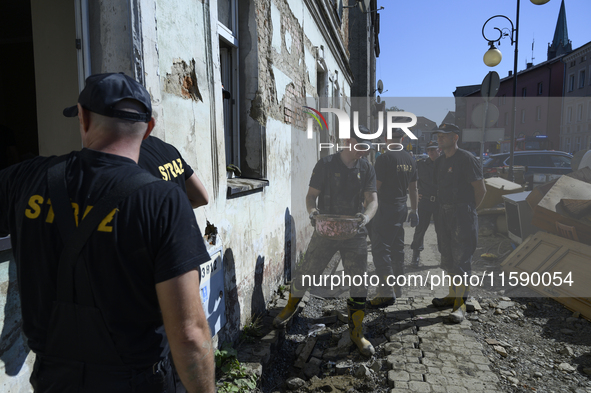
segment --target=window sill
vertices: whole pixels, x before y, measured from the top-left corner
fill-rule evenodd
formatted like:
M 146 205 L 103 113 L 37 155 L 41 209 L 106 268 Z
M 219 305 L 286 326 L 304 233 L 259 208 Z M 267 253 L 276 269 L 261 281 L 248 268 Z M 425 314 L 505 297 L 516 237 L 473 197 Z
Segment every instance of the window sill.
M 262 192 L 263 188 L 269 185 L 269 181 L 265 179 L 236 178 L 227 179 L 227 195 L 228 199 L 234 198 L 251 194 L 257 192 Z

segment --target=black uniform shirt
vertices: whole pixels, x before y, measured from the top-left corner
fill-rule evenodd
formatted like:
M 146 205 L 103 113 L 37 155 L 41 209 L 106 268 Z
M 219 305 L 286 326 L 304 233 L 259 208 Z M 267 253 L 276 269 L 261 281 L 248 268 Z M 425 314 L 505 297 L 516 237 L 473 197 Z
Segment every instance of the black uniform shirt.
M 424 159 L 417 162 L 418 180 L 418 189 L 419 193 L 424 197 L 437 196 L 437 188 L 434 182 L 434 161 L 428 157 Z
M 402 203 L 406 202 L 409 183 L 417 181 L 417 174 L 415 161 L 407 151 L 389 151 L 379 156 L 376 161 L 375 166 L 376 176 L 377 180 L 382 182 L 378 195 L 379 203 L 391 204 Z
M 178 184 L 186 192 L 185 182 L 194 172 L 190 166 L 185 161 L 175 147 L 153 136 L 150 136 L 142 142 L 138 165 L 157 177 L 167 181 L 172 181 Z
M 330 214 L 347 215 L 351 216 L 363 211 L 364 192 L 376 192 L 376 177 L 374 169 L 370 163 L 364 158 L 358 159 L 353 168 L 348 168 L 341 159 L 340 152 L 326 157 L 318 161 L 313 171 L 310 181 L 309 186 L 321 191 L 319 197 L 318 208 L 322 214 Z
M 158 181 L 145 186 L 127 198 L 101 222 L 80 254 L 88 263 L 91 287 L 96 305 L 101 311 L 120 356 L 126 364 L 147 365 L 155 362 L 168 351 L 155 285 L 188 272 L 210 259 L 187 197 L 179 187 L 170 182 Z M 0 232 L 10 232 L 16 264 L 23 319 L 23 330 L 33 351 L 43 353 L 52 305 L 56 297 L 57 266 L 63 243 L 56 225 L 48 194 L 47 169 L 55 162 L 53 158 L 38 157 L 0 171 Z M 74 208 L 76 223 L 80 220 L 89 207 L 97 204 L 115 184 L 143 171 L 132 159 L 87 149 L 67 155 L 67 190 Z
M 474 204 L 475 200 L 474 189 L 471 184 L 472 182 L 483 179 L 481 165 L 475 156 L 466 150 L 458 149 L 449 159 L 442 154 L 435 162 L 435 174 L 434 181 L 438 188 L 438 198 L 441 204 L 470 203 Z

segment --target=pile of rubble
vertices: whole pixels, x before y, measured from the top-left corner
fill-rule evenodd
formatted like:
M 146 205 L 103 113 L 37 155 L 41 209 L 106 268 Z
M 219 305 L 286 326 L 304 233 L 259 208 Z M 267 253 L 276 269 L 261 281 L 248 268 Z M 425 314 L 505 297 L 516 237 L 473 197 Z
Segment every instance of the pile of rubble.
M 447 313 L 430 306 L 430 299 L 411 298 L 398 300 L 396 304 L 382 310 L 368 312 L 365 333 L 377 350 L 372 359 L 361 356 L 349 339 L 345 315 L 346 303 L 345 299 L 324 299 L 312 296 L 301 305 L 300 312 L 286 330 L 274 330 L 259 341 L 239 347 L 239 359 L 250 360 L 261 354 L 259 375 L 263 374 L 258 390 L 265 393 L 282 392 L 401 392 L 405 391 L 434 392 L 591 392 L 591 324 L 552 300 L 545 298 L 520 298 L 496 297 L 472 299 L 469 316 L 461 325 L 447 325 L 442 317 Z M 269 323 L 285 302 L 279 295 L 267 318 Z

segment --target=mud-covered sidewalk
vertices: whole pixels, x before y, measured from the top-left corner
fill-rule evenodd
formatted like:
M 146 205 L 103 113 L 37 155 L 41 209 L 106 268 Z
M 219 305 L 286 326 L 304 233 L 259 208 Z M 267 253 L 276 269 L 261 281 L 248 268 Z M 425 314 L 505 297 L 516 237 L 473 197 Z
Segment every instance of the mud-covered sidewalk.
M 323 298 L 312 295 L 305 298 L 306 302 L 301 304 L 301 311 L 287 328 L 283 344 L 276 355 L 269 370 L 263 373 L 263 391 L 321 391 L 348 392 L 359 391 L 392 392 L 491 392 L 502 391 L 498 385 L 499 379 L 491 369 L 489 358 L 483 354 L 483 345 L 471 330 L 471 323 L 468 319 L 457 325 L 447 323 L 445 316 L 451 311 L 437 309 L 430 304 L 433 296 L 446 296 L 447 287 L 424 285 L 404 288 L 402 298 L 397 299 L 395 304 L 380 310 L 367 310 L 365 322 L 365 333 L 376 349 L 376 353 L 370 360 L 361 356 L 349 340 L 346 319 L 346 303 L 344 298 Z M 424 277 L 441 274 L 434 230 L 431 225 L 425 239 L 425 250 L 421 254 L 421 265 L 417 268 L 407 268 L 407 274 L 419 274 Z M 279 296 L 270 312 L 270 316 L 276 315 L 286 303 L 287 291 Z M 410 244 L 414 230 L 406 227 L 406 245 Z M 369 271 L 374 270 L 370 252 Z M 408 260 L 412 252 L 407 252 Z
M 276 330 L 271 325 L 273 318 L 285 305 L 289 294 L 286 287 L 276 294 L 263 321 L 262 338 L 238 347 L 240 361 L 251 366 L 261 376 L 256 391 L 268 393 L 281 392 L 393 392 L 547 392 L 570 391 L 579 393 L 591 391 L 591 338 L 591 324 L 551 299 L 537 297 L 526 289 L 510 289 L 486 285 L 471 290 L 467 318 L 460 325 L 449 324 L 444 317 L 451 311 L 436 308 L 431 305 L 432 298 L 447 295 L 447 287 L 436 285 L 431 288 L 432 279 L 419 286 L 407 286 L 395 304 L 383 309 L 367 311 L 364 326 L 365 335 L 375 347 L 377 353 L 370 358 L 363 357 L 349 339 L 346 310 L 346 288 L 340 288 L 340 296 L 335 297 L 307 295 L 300 305 L 299 310 L 286 329 Z M 480 238 L 472 273 L 500 272 L 500 261 L 512 250 L 510 241 L 502 236 L 493 235 Z M 408 248 L 415 230 L 405 227 L 406 273 L 424 277 L 442 274 L 432 224 L 427 233 L 419 268 L 409 267 L 411 252 Z M 494 253 L 502 257 L 495 261 L 486 261 L 479 257 L 484 253 Z M 332 260 L 338 274 L 338 256 Z M 370 252 L 369 272 L 374 270 Z

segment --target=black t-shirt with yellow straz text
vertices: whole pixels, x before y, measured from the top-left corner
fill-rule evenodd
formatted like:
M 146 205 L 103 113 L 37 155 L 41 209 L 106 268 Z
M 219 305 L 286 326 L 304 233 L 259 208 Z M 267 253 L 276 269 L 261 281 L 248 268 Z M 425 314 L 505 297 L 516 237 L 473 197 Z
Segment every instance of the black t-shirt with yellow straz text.
M 150 136 L 142 142 L 138 165 L 157 177 L 167 181 L 172 181 L 178 184 L 186 192 L 185 181 L 194 173 L 193 169 L 189 166 L 175 147 L 153 136 Z
M 468 203 L 474 204 L 475 200 L 474 189 L 471 183 L 483 178 L 481 165 L 477 158 L 471 153 L 462 149 L 458 149 L 452 156 L 448 158 L 444 154 L 435 160 L 434 179 L 438 192 L 437 196 L 440 203 L 445 204 Z
M 321 214 L 330 214 L 354 216 L 355 214 L 363 211 L 364 192 L 376 192 L 376 182 L 375 171 L 369 162 L 365 158 L 358 159 L 353 168 L 348 168 L 341 159 L 339 152 L 326 157 L 318 161 L 313 171 L 310 181 L 309 186 L 320 191 L 318 199 L 318 207 Z
M 409 183 L 417 181 L 416 161 L 405 150 L 400 151 L 389 151 L 379 156 L 376 161 L 375 166 L 376 176 L 377 180 L 382 182 L 378 195 L 379 204 L 391 204 L 406 203 Z
M 100 309 L 121 358 L 125 364 L 148 365 L 167 355 L 168 351 L 155 285 L 197 268 L 210 259 L 190 204 L 182 190 L 171 182 L 157 181 L 143 187 L 128 197 L 103 219 L 82 250 L 80 260 L 85 260 L 96 306 Z M 31 349 L 37 353 L 44 353 L 52 304 L 55 299 L 58 261 L 64 245 L 57 227 L 49 195 L 46 170 L 55 163 L 55 157 L 37 157 L 0 171 L 0 232 L 10 232 L 16 264 L 23 320 L 23 329 Z M 67 164 L 66 175 L 67 191 L 78 223 L 90 209 L 101 201 L 115 185 L 141 172 L 145 172 L 132 159 L 86 149 L 63 156 Z

